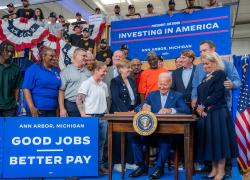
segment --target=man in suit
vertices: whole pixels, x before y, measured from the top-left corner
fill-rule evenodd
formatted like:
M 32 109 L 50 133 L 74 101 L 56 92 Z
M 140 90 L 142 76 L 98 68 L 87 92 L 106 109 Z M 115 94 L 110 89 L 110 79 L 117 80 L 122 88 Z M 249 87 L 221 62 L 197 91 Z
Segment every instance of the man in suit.
M 158 83 L 158 90 L 149 93 L 143 106 L 138 108 L 137 110 L 150 111 L 157 114 L 167 114 L 186 113 L 190 113 L 190 111 L 183 99 L 181 94 L 170 89 L 172 85 L 172 77 L 170 73 L 164 73 L 159 74 Z M 163 175 L 164 171 L 164 164 L 168 156 L 169 151 L 170 147 L 169 142 L 170 144 L 170 138 L 163 135 L 161 136 L 152 135 L 144 139 L 143 137 L 137 136 L 133 139 L 132 144 L 135 162 L 139 167 L 128 176 L 134 178 L 148 173 L 148 167 L 145 163 L 145 157 L 143 153 L 143 145 L 147 144 L 153 137 L 154 142 L 156 138 L 158 138 L 159 152 L 156 165 L 156 169 L 154 171 L 150 176 L 150 179 L 159 179 Z
M 172 89 L 175 91 L 182 93 L 183 95 L 184 100 L 187 105 L 190 106 L 191 100 L 192 84 L 192 80 L 194 75 L 195 69 L 196 66 L 192 64 L 195 59 L 195 55 L 193 51 L 191 50 L 185 50 L 181 52 L 180 60 L 182 65 L 182 67 L 177 69 L 173 71 L 172 76 L 173 80 L 172 85 Z
M 123 52 L 119 50 L 118 50 L 114 52 L 112 58 L 112 63 L 113 65 L 108 67 L 108 71 L 106 76 L 105 77 L 104 82 L 107 84 L 109 96 L 108 103 L 108 109 L 110 109 L 111 103 L 111 93 L 110 88 L 111 80 L 119 75 L 118 71 L 116 66 L 117 64 L 120 60 L 124 60 L 125 58 L 125 56 Z
M 179 59 L 181 66 L 182 67 L 178 68 L 172 72 L 172 76 L 173 80 L 172 85 L 172 90 L 182 93 L 184 100 L 187 105 L 191 110 L 191 100 L 192 84 L 192 80 L 194 75 L 195 69 L 196 66 L 192 64 L 195 59 L 195 55 L 193 51 L 191 50 L 185 50 L 181 52 L 181 55 Z M 179 135 L 176 135 L 175 138 L 176 145 L 179 147 L 182 161 L 183 161 L 184 154 L 183 141 L 183 136 Z

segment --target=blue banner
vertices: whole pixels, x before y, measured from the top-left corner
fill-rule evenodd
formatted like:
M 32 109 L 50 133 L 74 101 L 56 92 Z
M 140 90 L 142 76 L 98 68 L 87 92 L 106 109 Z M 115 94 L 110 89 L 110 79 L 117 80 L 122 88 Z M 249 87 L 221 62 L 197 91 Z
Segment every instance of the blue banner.
M 129 58 L 138 58 L 141 60 L 146 60 L 146 54 L 150 51 L 155 51 L 158 55 L 162 55 L 166 59 L 173 59 L 180 56 L 180 52 L 186 49 L 191 49 L 195 52 L 196 56 L 199 56 L 199 45 L 201 41 L 208 40 L 212 40 L 216 45 L 217 52 L 221 55 L 227 55 L 231 54 L 230 12 L 230 7 L 224 7 L 220 8 L 215 8 L 204 10 L 195 11 L 191 14 L 183 13 L 177 13 L 172 16 L 166 15 L 156 16 L 145 18 L 112 22 L 111 25 L 111 44 L 112 50 L 120 49 L 122 44 L 127 44 L 129 48 Z
M 5 118 L 4 140 L 3 178 L 17 178 L 40 177 L 55 177 L 78 176 L 98 176 L 98 118 L 26 118 Z

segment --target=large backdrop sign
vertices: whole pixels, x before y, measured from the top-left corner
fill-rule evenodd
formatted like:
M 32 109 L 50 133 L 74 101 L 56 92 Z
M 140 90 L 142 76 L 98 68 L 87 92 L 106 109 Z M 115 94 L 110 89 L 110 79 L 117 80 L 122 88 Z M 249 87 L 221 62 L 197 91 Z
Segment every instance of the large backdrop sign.
M 5 133 L 0 136 L 0 139 L 0 149 L 3 150 L 3 155 L 1 154 L 0 161 L 2 164 L 2 178 L 17 178 L 40 177 L 55 177 L 78 176 L 98 176 L 98 118 L 26 118 L 9 118 L 1 119 L 0 130 Z M 4 137 L 4 142 L 1 141 L 2 137 Z M 3 123 L 4 121 L 4 130 L 3 127 Z
M 217 47 L 217 52 L 221 55 L 227 55 L 231 54 L 230 18 L 230 7 L 223 7 L 221 8 L 217 8 L 195 11 L 191 14 L 183 13 L 177 13 L 172 16 L 166 15 L 156 16 L 145 18 L 122 21 L 112 22 L 111 27 L 111 46 L 113 50 L 121 49 L 120 48 L 122 44 L 128 44 L 129 50 L 129 57 L 137 58 L 144 60 L 148 51 L 154 51 L 158 54 L 163 56 L 166 59 L 171 59 L 179 57 L 182 50 L 187 49 L 192 49 L 198 57 L 199 53 L 199 43 L 204 40 L 210 40 L 214 41 Z

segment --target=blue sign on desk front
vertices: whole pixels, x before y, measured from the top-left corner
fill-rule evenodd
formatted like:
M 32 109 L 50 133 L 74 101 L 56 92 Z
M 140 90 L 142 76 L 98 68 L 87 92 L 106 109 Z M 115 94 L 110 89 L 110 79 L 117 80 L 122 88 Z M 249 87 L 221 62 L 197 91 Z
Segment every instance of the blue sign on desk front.
M 231 55 L 231 36 L 230 11 L 230 7 L 223 7 L 221 8 L 217 8 L 195 11 L 191 14 L 183 13 L 176 13 L 171 16 L 167 15 L 162 15 L 144 18 L 112 22 L 111 25 L 111 44 L 112 50 L 119 50 L 122 44 L 128 44 L 129 52 L 128 56 L 131 58 L 138 58 L 141 60 L 145 60 L 146 56 L 149 51 L 155 51 L 158 55 L 162 55 L 166 59 L 173 59 L 179 57 L 181 51 L 188 49 L 193 50 L 198 57 L 199 55 L 199 45 L 201 41 L 207 40 L 211 40 L 215 43 L 217 52 L 221 55 Z
M 98 176 L 98 118 L 28 118 L 6 118 L 5 120 L 4 147 L 3 178 L 17 178 L 40 177 L 55 177 L 78 176 Z

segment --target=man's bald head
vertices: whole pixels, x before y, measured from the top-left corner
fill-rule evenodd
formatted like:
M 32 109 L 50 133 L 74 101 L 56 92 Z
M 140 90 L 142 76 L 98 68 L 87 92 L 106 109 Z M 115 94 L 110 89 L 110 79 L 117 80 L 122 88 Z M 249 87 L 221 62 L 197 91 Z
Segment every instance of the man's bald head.
M 125 59 L 125 55 L 124 54 L 121 50 L 118 50 L 114 52 L 112 58 L 113 64 L 116 65 L 118 61 L 119 62 L 120 60 L 124 60 Z
M 140 60 L 138 59 L 133 59 L 131 62 L 131 66 L 133 73 L 137 74 L 141 72 L 141 68 L 142 64 Z

